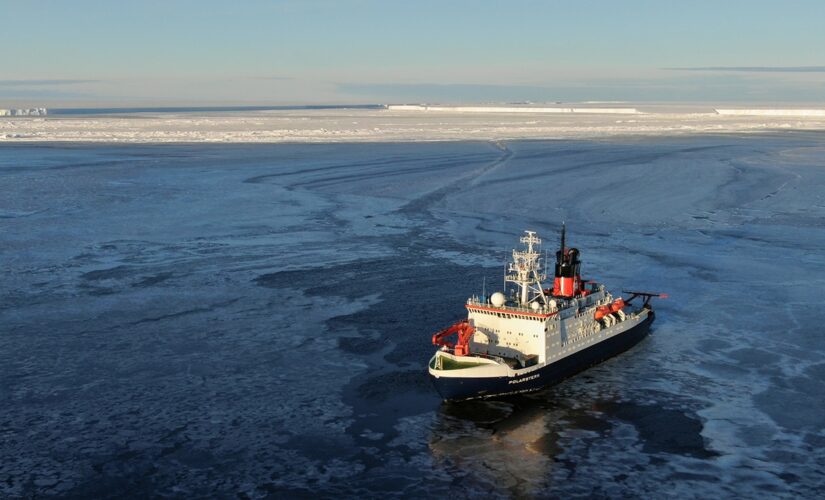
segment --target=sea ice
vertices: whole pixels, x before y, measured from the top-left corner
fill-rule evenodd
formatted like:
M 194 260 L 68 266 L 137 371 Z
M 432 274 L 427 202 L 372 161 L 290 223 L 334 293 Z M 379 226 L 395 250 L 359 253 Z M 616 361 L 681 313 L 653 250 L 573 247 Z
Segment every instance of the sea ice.
M 772 112 L 768 110 L 717 110 L 707 107 L 638 106 L 634 108 L 599 108 L 587 107 L 547 108 L 469 107 L 428 107 L 403 106 L 386 109 L 344 109 L 193 113 L 152 113 L 113 115 L 56 115 L 35 119 L 0 119 L 0 142 L 106 142 L 129 143 L 188 143 L 193 142 L 246 143 L 389 142 L 432 141 L 591 138 L 629 136 L 652 136 L 721 133 L 747 133 L 778 129 L 825 130 L 825 110 L 799 110 Z M 616 114 L 632 116 L 633 120 L 616 120 Z
M 293 131 L 303 122 L 309 130 L 349 130 L 357 139 L 497 137 L 507 134 L 571 134 L 579 139 L 555 140 L 337 144 L 0 144 L 0 496 L 100 497 L 122 490 L 137 496 L 429 496 L 552 497 L 763 496 L 814 497 L 825 488 L 825 406 L 821 292 L 825 287 L 825 180 L 823 136 L 815 120 L 802 120 L 809 131 L 707 134 L 683 133 L 682 125 L 763 132 L 750 117 L 679 114 L 681 122 L 650 114 L 634 115 L 635 124 L 616 124 L 598 115 L 531 117 L 529 126 L 522 117 L 359 111 L 357 136 L 350 111 L 199 118 L 181 114 L 165 129 L 166 139 L 220 137 L 228 122 L 242 139 L 255 119 L 262 131 L 279 121 Z M 668 292 L 672 298 L 655 303 L 658 316 L 651 336 L 630 351 L 543 392 L 505 400 L 443 406 L 425 376 L 432 332 L 461 317 L 467 296 L 501 286 L 502 259 L 523 229 L 535 230 L 553 252 L 561 221 L 567 221 L 569 242 L 582 250 L 583 272 L 614 290 L 635 289 Z M 42 127 L 44 137 L 75 137 L 82 127 L 98 122 L 101 136 L 147 140 L 160 118 L 12 122 L 14 126 Z M 657 136 L 614 135 L 618 131 L 655 129 Z

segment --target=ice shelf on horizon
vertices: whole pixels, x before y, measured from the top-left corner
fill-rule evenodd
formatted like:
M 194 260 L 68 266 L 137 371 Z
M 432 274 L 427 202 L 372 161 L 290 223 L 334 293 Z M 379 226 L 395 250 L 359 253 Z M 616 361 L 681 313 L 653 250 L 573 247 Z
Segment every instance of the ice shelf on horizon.
M 445 106 L 413 105 L 406 104 L 402 105 L 387 105 L 387 109 L 391 111 L 430 111 L 443 112 L 476 113 L 574 113 L 597 114 L 637 114 L 640 112 L 635 108 L 595 108 L 583 107 L 579 108 L 575 107 L 525 107 L 503 106 Z
M 818 117 L 825 117 L 825 109 L 720 109 L 716 108 L 715 112 L 720 115 L 749 116 L 795 116 Z
M 0 109 L 0 116 L 45 116 L 48 114 L 48 110 L 42 106 L 37 108 L 30 108 L 8 109 Z

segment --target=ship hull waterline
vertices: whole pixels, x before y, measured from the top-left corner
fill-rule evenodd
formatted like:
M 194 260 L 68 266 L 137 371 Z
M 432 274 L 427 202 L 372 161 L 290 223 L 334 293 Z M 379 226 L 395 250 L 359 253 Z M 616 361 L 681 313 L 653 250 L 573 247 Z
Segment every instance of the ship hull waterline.
M 535 391 L 558 383 L 590 367 L 602 362 L 627 350 L 634 346 L 647 336 L 655 316 L 651 310 L 646 319 L 628 330 L 534 371 L 519 377 L 500 377 L 480 378 L 458 377 L 430 377 L 437 391 L 444 401 L 454 402 L 472 399 L 497 397 Z

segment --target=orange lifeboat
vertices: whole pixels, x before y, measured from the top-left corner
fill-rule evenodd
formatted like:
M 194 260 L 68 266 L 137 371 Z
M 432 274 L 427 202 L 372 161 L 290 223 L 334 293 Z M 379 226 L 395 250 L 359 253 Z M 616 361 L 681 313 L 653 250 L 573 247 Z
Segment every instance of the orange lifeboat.
M 610 304 L 597 307 L 594 315 L 594 319 L 598 321 L 602 319 L 606 316 L 613 313 L 617 312 L 623 308 L 624 308 L 626 304 L 622 298 L 617 298 L 614 302 Z

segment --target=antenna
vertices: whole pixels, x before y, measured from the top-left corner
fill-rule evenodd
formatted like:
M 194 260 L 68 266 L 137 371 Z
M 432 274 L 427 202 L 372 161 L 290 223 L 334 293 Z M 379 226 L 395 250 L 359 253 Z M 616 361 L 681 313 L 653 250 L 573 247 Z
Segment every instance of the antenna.
M 506 287 L 507 267 L 507 252 L 505 249 L 505 254 L 503 264 L 504 271 L 503 276 L 504 274 L 503 281 L 503 287 L 502 291 L 506 296 Z
M 562 224 L 561 241 L 561 253 L 562 257 L 564 257 L 565 251 L 565 246 L 566 226 L 564 220 Z
M 486 298 L 486 276 L 483 276 L 483 284 L 482 297 L 484 302 L 486 303 L 487 299 Z

